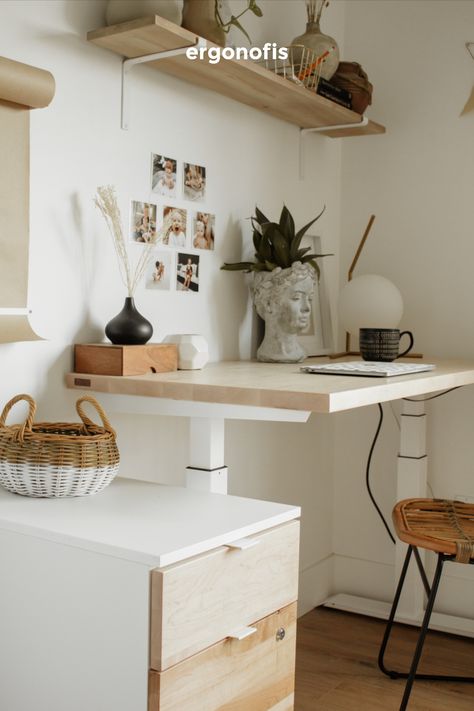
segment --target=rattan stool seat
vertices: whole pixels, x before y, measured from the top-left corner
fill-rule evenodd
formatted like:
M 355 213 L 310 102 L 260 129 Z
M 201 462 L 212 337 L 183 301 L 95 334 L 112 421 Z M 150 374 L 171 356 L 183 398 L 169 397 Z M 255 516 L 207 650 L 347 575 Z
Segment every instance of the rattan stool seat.
M 428 498 L 426 499 L 409 499 L 398 502 L 393 511 L 393 521 L 399 538 L 408 544 L 447 555 L 454 555 L 456 561 L 462 563 L 469 563 L 474 557 L 474 504 L 449 500 Z
M 406 554 L 379 653 L 378 664 L 381 671 L 392 679 L 406 678 L 407 680 L 399 711 L 406 711 L 415 679 L 473 683 L 474 677 L 468 676 L 417 673 L 418 666 L 422 653 L 442 574 L 444 564 L 450 562 L 474 564 L 474 504 L 443 499 L 420 498 L 402 500 L 395 505 L 392 516 L 398 538 L 408 544 Z M 409 671 L 400 671 L 387 668 L 384 659 L 412 555 L 416 562 L 427 597 L 426 606 L 416 647 Z M 418 548 L 430 550 L 437 553 L 437 565 L 430 585 Z

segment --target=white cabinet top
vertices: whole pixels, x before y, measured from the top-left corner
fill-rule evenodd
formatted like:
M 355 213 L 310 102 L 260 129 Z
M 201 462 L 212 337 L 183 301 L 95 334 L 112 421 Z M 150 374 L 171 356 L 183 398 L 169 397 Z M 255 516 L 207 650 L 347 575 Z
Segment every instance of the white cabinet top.
M 155 567 L 166 566 L 299 517 L 300 507 L 239 497 L 208 493 L 121 478 L 117 478 L 101 493 L 86 497 L 47 499 L 30 498 L 12 494 L 0 487 L 0 528 L 133 561 Z

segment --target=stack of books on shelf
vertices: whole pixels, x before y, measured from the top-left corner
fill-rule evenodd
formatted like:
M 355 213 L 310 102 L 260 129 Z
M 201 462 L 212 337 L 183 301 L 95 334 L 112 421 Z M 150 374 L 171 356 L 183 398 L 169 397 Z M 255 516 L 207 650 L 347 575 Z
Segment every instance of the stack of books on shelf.
M 317 93 L 322 96 L 343 106 L 349 109 L 352 109 L 352 96 L 350 92 L 337 86 L 320 77 L 317 88 Z

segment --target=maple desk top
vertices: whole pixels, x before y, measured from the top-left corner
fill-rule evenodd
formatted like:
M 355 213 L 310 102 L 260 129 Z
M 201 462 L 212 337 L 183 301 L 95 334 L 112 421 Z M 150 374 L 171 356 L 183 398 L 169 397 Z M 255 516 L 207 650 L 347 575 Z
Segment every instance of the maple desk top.
M 135 395 L 176 400 L 286 409 L 328 413 L 351 409 L 375 403 L 422 395 L 458 386 L 474 384 L 474 361 L 444 360 L 425 358 L 426 362 L 437 364 L 435 370 L 412 375 L 386 378 L 378 378 L 332 375 L 316 375 L 301 373 L 298 364 L 272 364 L 249 361 L 225 361 L 209 364 L 202 370 L 170 372 L 137 376 L 104 376 L 69 373 L 66 377 L 68 387 L 114 394 Z M 304 361 L 320 363 L 328 360 L 319 358 Z

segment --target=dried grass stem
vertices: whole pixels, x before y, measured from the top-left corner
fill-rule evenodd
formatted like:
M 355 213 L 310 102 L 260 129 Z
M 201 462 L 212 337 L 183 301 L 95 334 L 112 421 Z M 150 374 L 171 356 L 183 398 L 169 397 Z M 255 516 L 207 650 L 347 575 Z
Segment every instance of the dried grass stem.
M 122 227 L 122 222 L 120 210 L 118 206 L 115 190 L 113 186 L 103 186 L 97 188 L 97 195 L 94 201 L 102 214 L 106 222 L 112 237 L 118 263 L 121 278 L 126 288 L 129 297 L 133 297 L 137 287 L 144 274 L 152 255 L 156 240 L 146 243 L 141 250 L 140 256 L 133 270 L 132 268 Z
M 324 7 L 330 3 L 325 0 L 305 0 L 307 15 L 308 23 L 319 23 Z

